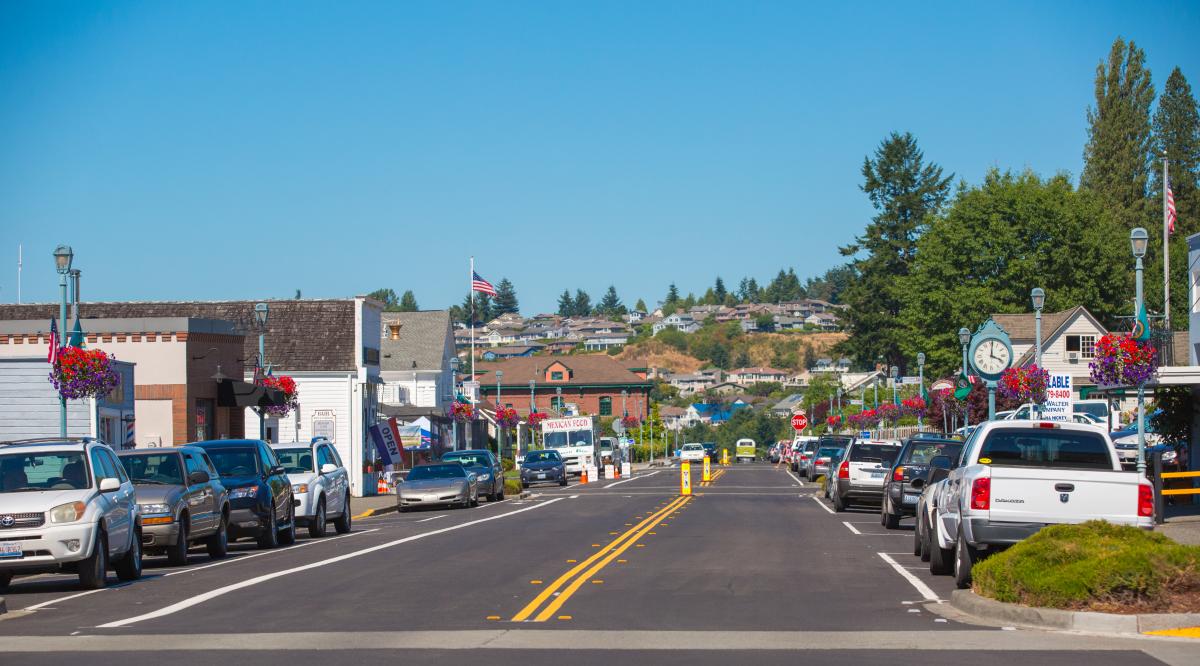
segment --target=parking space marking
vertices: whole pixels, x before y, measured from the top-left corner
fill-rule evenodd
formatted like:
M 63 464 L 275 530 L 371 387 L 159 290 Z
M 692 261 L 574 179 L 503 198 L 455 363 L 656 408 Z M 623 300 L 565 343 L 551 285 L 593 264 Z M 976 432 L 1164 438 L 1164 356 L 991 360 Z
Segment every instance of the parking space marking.
M 26 607 L 20 610 L 29 611 L 35 611 L 62 602 L 97 593 L 106 591 L 108 588 L 101 588 L 87 591 L 55 599 Z
M 533 505 L 520 509 L 406 537 L 338 556 L 299 566 L 258 576 L 203 593 L 152 612 L 100 625 L 98 628 L 119 628 L 147 620 L 168 616 L 226 594 L 284 576 L 348 560 L 428 537 L 437 535 L 543 508 L 562 499 L 558 498 L 539 504 Z
M 226 559 L 200 566 L 178 569 L 162 575 L 166 577 L 186 573 L 190 573 L 214 567 L 243 561 L 267 555 L 290 552 L 309 546 L 329 542 L 378 531 L 379 527 L 348 534 L 325 538 L 320 540 L 310 540 L 289 547 L 262 551 L 234 558 Z
M 926 584 L 913 574 L 898 563 L 898 562 L 885 552 L 878 552 L 877 554 L 912 585 L 925 600 L 941 602 L 941 599 Z
M 849 522 L 843 521 L 843 525 L 844 525 L 853 533 L 857 535 L 862 535 L 862 533 Z
M 787 475 L 791 477 L 800 487 L 804 487 L 802 480 L 796 475 L 789 470 L 786 470 Z
M 835 512 L 827 506 L 815 495 L 809 496 L 823 509 L 828 513 L 835 514 Z
M 450 514 L 442 514 L 435 516 L 415 521 L 413 521 L 417 523 L 421 523 L 430 521 L 446 517 L 446 516 Z

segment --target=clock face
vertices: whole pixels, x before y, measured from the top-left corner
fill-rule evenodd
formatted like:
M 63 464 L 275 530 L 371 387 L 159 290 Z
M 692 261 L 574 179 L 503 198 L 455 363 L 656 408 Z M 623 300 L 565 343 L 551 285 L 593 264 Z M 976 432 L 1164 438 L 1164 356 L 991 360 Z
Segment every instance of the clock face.
M 987 375 L 999 375 L 1010 365 L 1011 355 L 1008 347 L 995 338 L 982 341 L 975 350 L 973 358 L 973 364 L 978 371 Z

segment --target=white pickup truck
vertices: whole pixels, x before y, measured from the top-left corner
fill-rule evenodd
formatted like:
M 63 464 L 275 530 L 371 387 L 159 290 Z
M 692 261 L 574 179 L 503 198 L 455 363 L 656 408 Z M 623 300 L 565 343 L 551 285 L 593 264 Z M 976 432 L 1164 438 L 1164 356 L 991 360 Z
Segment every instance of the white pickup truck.
M 957 468 L 950 471 L 931 526 L 930 571 L 945 574 L 953 572 L 958 588 L 970 587 L 972 565 L 985 555 L 1016 543 L 1048 525 L 1098 520 L 1150 529 L 1153 525 L 1153 491 L 1148 481 L 1132 472 L 1123 472 L 1110 436 L 1096 427 L 1075 423 L 1007 420 L 983 423 L 964 445 Z

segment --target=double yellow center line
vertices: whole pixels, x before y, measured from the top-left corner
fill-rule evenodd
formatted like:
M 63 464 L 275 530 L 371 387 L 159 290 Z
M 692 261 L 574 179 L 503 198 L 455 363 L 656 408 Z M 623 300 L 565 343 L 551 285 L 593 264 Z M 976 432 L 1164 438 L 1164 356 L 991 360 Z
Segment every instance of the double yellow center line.
M 726 470 L 721 469 L 710 475 L 710 480 L 706 482 L 702 480 L 701 485 L 702 487 L 711 485 L 716 482 L 719 478 L 725 474 Z
M 520 622 L 531 620 L 537 622 L 543 622 L 551 618 L 563 605 L 584 583 L 610 563 L 669 515 L 686 504 L 692 497 L 686 496 L 677 498 L 661 509 L 617 537 L 611 542 L 589 557 L 570 569 L 548 586 L 514 616 L 511 621 Z

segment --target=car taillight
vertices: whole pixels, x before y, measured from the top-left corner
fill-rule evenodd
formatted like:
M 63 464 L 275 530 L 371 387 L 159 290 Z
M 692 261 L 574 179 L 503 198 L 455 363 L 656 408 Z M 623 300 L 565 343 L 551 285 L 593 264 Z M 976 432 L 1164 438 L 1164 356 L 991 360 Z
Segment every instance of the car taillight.
M 1141 517 L 1152 517 L 1154 513 L 1154 498 L 1151 486 L 1143 484 L 1139 485 L 1138 500 L 1138 515 Z
M 981 510 L 988 510 L 990 506 L 990 478 L 985 477 L 974 480 L 971 491 L 971 505 L 972 509 Z
M 904 481 L 904 466 L 897 466 L 893 472 L 893 481 Z
M 847 460 L 841 463 L 838 469 L 838 479 L 849 479 L 849 464 Z
M 830 458 L 819 458 L 817 461 L 818 464 L 826 464 L 826 465 L 830 462 Z

